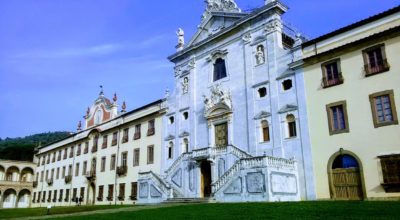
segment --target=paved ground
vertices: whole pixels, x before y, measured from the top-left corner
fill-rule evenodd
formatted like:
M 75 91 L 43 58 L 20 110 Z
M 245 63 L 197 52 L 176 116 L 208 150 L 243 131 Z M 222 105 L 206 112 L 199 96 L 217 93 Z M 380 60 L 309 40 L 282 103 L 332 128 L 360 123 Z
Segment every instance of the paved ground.
M 51 215 L 44 216 L 28 217 L 20 218 L 8 219 L 11 220 L 29 220 L 48 219 L 52 219 L 64 217 L 78 216 L 82 216 L 96 214 L 114 213 L 125 212 L 129 212 L 142 210 L 151 209 L 155 209 L 163 207 L 168 207 L 184 205 L 185 204 L 159 204 L 155 205 L 141 205 L 124 208 L 109 209 L 92 211 L 82 212 L 69 214 Z

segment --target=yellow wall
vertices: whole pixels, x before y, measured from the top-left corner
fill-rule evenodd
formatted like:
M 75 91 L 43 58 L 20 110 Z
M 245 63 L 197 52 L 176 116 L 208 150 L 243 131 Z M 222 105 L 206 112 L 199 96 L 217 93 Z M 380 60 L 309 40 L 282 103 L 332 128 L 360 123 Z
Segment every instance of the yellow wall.
M 321 80 L 322 76 L 321 63 L 306 67 L 304 69 L 309 126 L 312 146 L 313 161 L 316 184 L 317 199 L 330 199 L 328 175 L 327 174 L 327 166 L 329 158 L 341 148 L 352 152 L 360 158 L 364 171 L 364 180 L 366 192 L 368 198 L 380 197 L 399 197 L 400 193 L 386 193 L 380 184 L 381 180 L 381 170 L 378 155 L 400 152 L 400 125 L 394 125 L 377 128 L 374 127 L 369 98 L 369 94 L 387 90 L 394 90 L 394 95 L 398 116 L 400 107 L 400 36 L 392 39 L 385 41 L 387 58 L 391 67 L 390 71 L 368 77 L 364 77 L 363 68 L 364 64 L 362 54 L 362 49 L 351 52 L 339 57 L 341 60 L 341 68 L 344 79 L 344 83 L 340 85 L 324 89 L 321 88 Z M 346 99 L 350 132 L 331 136 L 329 134 L 326 104 L 328 104 Z M 378 44 L 383 42 L 375 42 Z

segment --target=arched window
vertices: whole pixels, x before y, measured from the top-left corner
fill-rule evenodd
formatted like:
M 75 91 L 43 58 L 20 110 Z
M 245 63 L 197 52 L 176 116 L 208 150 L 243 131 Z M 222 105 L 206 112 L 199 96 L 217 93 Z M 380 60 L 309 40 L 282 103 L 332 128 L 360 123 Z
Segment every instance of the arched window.
M 96 111 L 95 116 L 95 125 L 97 125 L 101 123 L 102 119 L 102 109 L 101 111 L 100 109 Z
M 266 142 L 270 141 L 269 126 L 269 124 L 267 120 L 264 120 L 262 121 L 261 122 L 262 139 L 262 142 Z
M 170 141 L 168 145 L 168 159 L 172 159 L 173 157 L 173 145 L 174 145 L 172 141 Z
M 287 115 L 286 119 L 288 124 L 287 123 L 288 127 L 288 138 L 296 137 L 297 136 L 296 125 L 296 120 L 294 116 L 295 115 L 289 114 L 291 115 Z
M 213 80 L 216 81 L 220 79 L 225 78 L 227 75 L 226 71 L 226 67 L 225 60 L 221 58 L 217 58 L 219 59 L 216 59 L 214 65 Z
M 187 153 L 189 150 L 189 142 L 187 138 L 184 138 L 183 141 L 183 153 Z

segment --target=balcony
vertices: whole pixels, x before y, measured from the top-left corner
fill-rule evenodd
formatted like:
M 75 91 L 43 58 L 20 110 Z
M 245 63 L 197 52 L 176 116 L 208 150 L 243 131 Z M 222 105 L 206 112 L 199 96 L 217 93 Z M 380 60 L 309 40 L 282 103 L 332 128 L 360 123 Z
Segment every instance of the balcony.
M 94 171 L 88 171 L 85 176 L 89 182 L 91 182 L 95 181 L 96 177 L 96 172 Z
M 370 76 L 384 72 L 389 71 L 390 67 L 390 66 L 388 63 L 387 59 L 383 59 L 383 60 L 377 62 L 372 65 L 371 64 L 371 63 L 364 65 L 365 75 L 366 77 Z
M 46 181 L 49 186 L 53 185 L 53 178 L 49 178 L 51 179 L 47 179 Z
M 342 73 L 338 73 L 338 76 L 334 78 L 330 79 L 328 79 L 325 75 L 322 79 L 322 87 L 325 88 L 326 88 L 338 85 L 343 84 L 344 80 L 343 75 L 342 77 Z
M 72 175 L 69 175 L 65 176 L 64 181 L 65 179 L 65 183 L 70 183 L 72 180 Z
M 119 166 L 118 168 L 117 166 L 117 171 L 116 171 L 119 176 L 126 175 L 127 171 L 127 166 Z

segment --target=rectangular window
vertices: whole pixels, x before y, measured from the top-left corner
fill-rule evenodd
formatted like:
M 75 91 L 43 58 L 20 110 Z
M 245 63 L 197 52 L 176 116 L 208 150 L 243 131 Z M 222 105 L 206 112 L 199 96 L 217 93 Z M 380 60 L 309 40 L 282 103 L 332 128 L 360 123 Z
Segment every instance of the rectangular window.
M 135 125 L 135 127 L 134 140 L 140 139 L 141 137 L 141 124 L 139 124 Z
M 72 176 L 73 170 L 73 169 L 72 165 L 69 165 L 68 175 L 71 176 Z
M 137 200 L 137 182 L 132 182 L 131 185 L 131 197 L 130 195 L 131 200 Z
M 91 152 L 93 153 L 97 152 L 98 147 L 98 143 L 99 135 L 95 135 L 95 136 L 93 140 L 93 144 Z
M 64 152 L 63 158 L 64 160 L 67 159 L 68 154 L 66 153 L 68 153 L 68 149 L 66 148 L 65 147 Z
M 369 97 L 372 111 L 374 126 L 376 128 L 384 126 L 393 125 L 397 125 L 398 123 L 397 113 L 395 105 L 394 94 L 393 90 L 388 90 L 386 91 L 380 92 L 372 94 Z
M 82 174 L 83 176 L 86 175 L 87 169 L 87 161 L 84 161 L 83 164 Z
M 400 154 L 395 155 L 379 156 L 380 160 L 382 169 L 382 178 L 383 180 L 382 185 L 384 188 L 386 192 L 390 192 L 391 193 L 396 192 L 400 192 Z
M 51 172 L 51 178 L 53 181 L 54 177 L 54 169 L 52 169 Z
M 129 138 L 129 128 L 125 128 L 123 131 L 123 134 L 122 143 L 124 143 L 128 142 Z
M 114 132 L 113 134 L 112 145 L 113 146 L 117 145 L 118 137 L 118 132 Z
M 151 119 L 148 123 L 148 127 L 147 136 L 150 136 L 155 134 L 155 123 L 154 118 L 152 121 Z
M 76 165 L 75 172 L 75 176 L 79 176 L 79 168 L 80 164 L 78 162 Z
M 111 170 L 115 170 L 116 162 L 116 155 L 115 154 L 111 156 L 110 169 Z
M 44 203 L 46 199 L 46 191 L 43 191 L 42 202 Z
M 56 173 L 56 179 L 58 180 L 60 176 L 60 169 L 58 166 Z
M 140 149 L 136 149 L 134 150 L 133 161 L 133 166 L 139 166 Z
M 108 201 L 112 201 L 113 200 L 114 186 L 115 185 L 111 184 L 109 185 L 108 186 L 108 194 L 107 199 Z
M 60 189 L 59 200 L 57 201 L 62 202 L 63 196 L 63 189 Z
M 322 83 L 322 87 L 325 88 L 326 88 L 337 85 L 342 84 L 344 81 L 341 71 L 340 62 L 339 58 L 335 60 L 331 61 L 325 63 L 321 65 L 323 74 Z
M 105 171 L 106 163 L 106 157 L 102 157 L 101 160 L 101 172 L 104 172 Z
M 107 148 L 108 136 L 109 135 L 104 135 L 103 138 L 102 149 L 103 149 Z
M 377 45 L 366 49 L 363 51 L 364 65 L 365 72 L 367 77 L 373 75 L 384 72 L 389 71 L 390 67 L 390 66 L 387 60 L 385 50 L 385 46 L 386 45 L 382 44 L 381 45 Z
M 41 202 L 40 201 L 41 196 L 41 192 L 38 192 L 37 203 Z
M 66 169 L 65 165 L 62 169 L 62 178 L 65 178 L 66 173 Z
M 34 192 L 33 195 L 32 203 L 35 203 L 36 201 L 36 192 Z
M 53 201 L 54 202 L 58 201 L 57 200 L 57 190 L 54 190 Z
M 41 165 L 43 166 L 45 163 L 45 156 L 42 157 L 42 161 Z
M 73 158 L 74 156 L 74 148 L 72 145 L 70 152 L 69 158 Z
M 85 142 L 84 153 L 85 154 L 87 154 L 89 150 L 89 142 Z
M 77 151 L 76 155 L 79 156 L 81 155 L 81 145 L 80 143 L 77 147 Z
M 213 74 L 213 81 L 216 81 L 226 77 L 227 76 L 226 65 L 225 60 L 221 58 L 217 58 L 214 63 L 213 65 L 214 69 Z
M 327 112 L 328 116 L 328 123 L 330 135 L 333 135 L 343 133 L 348 133 L 349 131 L 349 126 L 347 114 L 346 103 L 345 101 L 341 101 L 336 103 L 328 104 L 326 107 Z
M 154 147 L 155 146 L 152 145 L 148 146 L 147 153 L 147 164 L 153 164 L 154 162 Z
M 85 187 L 81 187 L 80 190 L 80 197 L 81 201 L 83 201 L 85 196 Z
M 121 166 L 123 167 L 127 167 L 127 155 L 128 153 L 127 152 L 123 152 L 121 155 L 122 159 L 121 160 Z
M 125 183 L 120 183 L 119 186 L 119 194 L 118 198 L 121 202 L 122 201 L 125 199 Z
M 46 164 L 49 164 L 50 162 L 50 154 L 47 155 L 47 160 Z
M 46 180 L 50 179 L 49 178 L 49 172 L 50 171 L 46 170 Z
M 60 161 L 62 156 L 62 150 L 59 150 L 58 155 L 57 161 Z
M 102 185 L 100 185 L 98 191 L 99 189 L 97 200 L 99 201 L 103 201 L 104 190 L 104 186 Z
M 65 202 L 68 202 L 69 200 L 70 193 L 70 189 L 66 189 Z
M 56 152 L 54 152 L 53 155 L 52 159 L 52 163 L 54 163 L 56 159 Z
M 72 200 L 75 201 L 77 197 L 77 188 L 73 188 L 73 193 Z
M 53 191 L 48 191 L 49 193 L 48 192 L 48 197 L 47 202 L 51 202 L 52 192 Z

